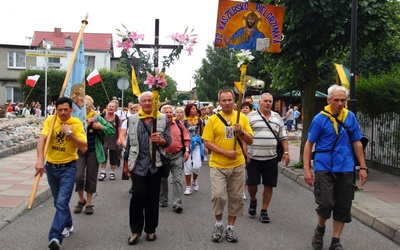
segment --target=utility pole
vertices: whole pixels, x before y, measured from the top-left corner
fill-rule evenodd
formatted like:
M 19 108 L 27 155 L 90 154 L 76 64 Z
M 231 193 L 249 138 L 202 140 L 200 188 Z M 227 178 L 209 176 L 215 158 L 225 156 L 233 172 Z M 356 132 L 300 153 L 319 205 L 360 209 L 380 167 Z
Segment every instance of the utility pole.
M 355 87 L 356 65 L 356 51 L 357 29 L 357 13 L 358 1 L 356 0 L 352 0 L 351 24 L 351 51 L 350 72 L 350 98 L 348 101 L 348 106 L 351 111 L 356 114 L 357 110 L 357 100 L 355 97 Z

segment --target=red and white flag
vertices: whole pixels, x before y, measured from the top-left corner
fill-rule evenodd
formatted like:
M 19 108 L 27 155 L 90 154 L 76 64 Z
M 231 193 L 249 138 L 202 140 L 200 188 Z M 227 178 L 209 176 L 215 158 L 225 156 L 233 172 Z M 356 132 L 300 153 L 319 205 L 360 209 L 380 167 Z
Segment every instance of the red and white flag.
M 88 84 L 90 86 L 91 86 L 101 81 L 102 81 L 102 80 L 98 71 L 97 68 L 95 69 L 89 74 L 87 78 Z
M 38 80 L 40 76 L 41 75 L 35 75 L 33 76 L 28 76 L 26 80 L 26 85 L 27 85 L 33 88 Z

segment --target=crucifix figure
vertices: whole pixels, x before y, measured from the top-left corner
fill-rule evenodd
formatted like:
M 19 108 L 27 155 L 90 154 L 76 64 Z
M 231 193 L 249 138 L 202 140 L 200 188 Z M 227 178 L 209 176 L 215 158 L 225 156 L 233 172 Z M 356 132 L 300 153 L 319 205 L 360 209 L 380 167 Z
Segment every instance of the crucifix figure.
M 154 68 L 155 70 L 158 66 L 159 56 L 159 50 L 162 49 L 173 49 L 171 50 L 178 49 L 178 48 L 182 49 L 184 47 L 181 45 L 163 45 L 159 44 L 159 19 L 155 19 L 155 39 L 154 44 L 138 44 L 137 47 L 140 48 L 149 48 L 154 50 L 153 59 L 154 64 Z M 159 89 L 158 89 L 154 87 L 152 93 L 153 91 L 152 100 L 152 116 L 153 118 L 152 131 L 155 132 L 157 131 L 157 118 L 159 99 Z M 157 147 L 156 143 L 152 143 L 152 167 L 155 167 L 156 157 L 156 147 Z

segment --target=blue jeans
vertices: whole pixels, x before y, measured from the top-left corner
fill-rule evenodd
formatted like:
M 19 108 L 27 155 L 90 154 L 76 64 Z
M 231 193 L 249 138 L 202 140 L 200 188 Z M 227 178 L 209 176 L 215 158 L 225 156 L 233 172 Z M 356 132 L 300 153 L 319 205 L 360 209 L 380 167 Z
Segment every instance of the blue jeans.
M 70 200 L 72 195 L 75 182 L 76 178 L 76 163 L 72 163 L 70 167 L 66 167 L 54 168 L 50 165 L 46 163 L 46 172 L 48 181 L 54 201 L 54 206 L 56 209 L 56 211 L 51 228 L 49 232 L 49 241 L 54 238 L 59 240 L 61 244 L 63 239 L 62 232 L 65 227 L 71 227 L 73 223 L 69 205 Z
M 287 130 L 287 132 L 290 132 L 292 130 L 292 126 L 293 120 L 286 120 Z

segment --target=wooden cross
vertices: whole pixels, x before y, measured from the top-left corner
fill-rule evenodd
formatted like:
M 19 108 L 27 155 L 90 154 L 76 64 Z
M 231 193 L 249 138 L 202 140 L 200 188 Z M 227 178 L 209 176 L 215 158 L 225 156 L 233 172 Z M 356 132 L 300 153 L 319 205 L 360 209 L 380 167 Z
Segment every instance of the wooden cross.
M 154 66 L 155 68 L 158 67 L 159 54 L 159 50 L 162 49 L 175 49 L 179 48 L 181 49 L 184 47 L 181 45 L 160 45 L 159 42 L 159 19 L 155 19 L 155 37 L 154 44 L 137 44 L 136 46 L 140 48 L 149 48 L 154 50 L 153 60 L 154 62 Z
M 154 44 L 138 44 L 137 47 L 142 48 L 149 48 L 154 50 L 153 60 L 154 62 L 154 68 L 158 67 L 159 54 L 159 50 L 162 49 L 175 49 L 179 48 L 181 49 L 184 47 L 181 45 L 160 45 L 159 42 L 159 19 L 155 19 L 155 40 Z M 152 131 L 153 133 L 157 132 L 157 115 L 159 99 L 159 94 L 158 90 L 153 90 L 152 102 L 153 104 L 152 110 L 153 118 Z M 152 143 L 152 167 L 156 167 L 156 147 L 157 147 L 156 143 Z

